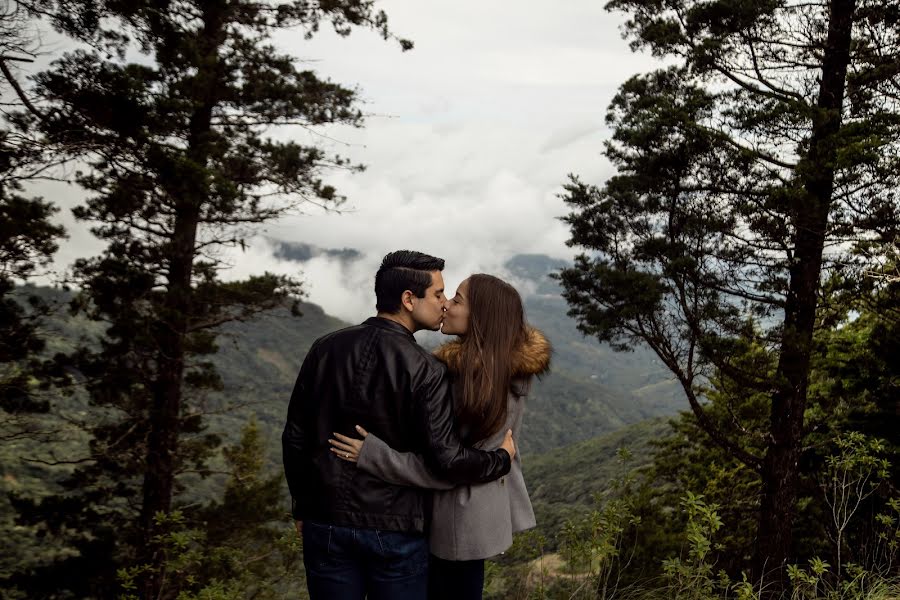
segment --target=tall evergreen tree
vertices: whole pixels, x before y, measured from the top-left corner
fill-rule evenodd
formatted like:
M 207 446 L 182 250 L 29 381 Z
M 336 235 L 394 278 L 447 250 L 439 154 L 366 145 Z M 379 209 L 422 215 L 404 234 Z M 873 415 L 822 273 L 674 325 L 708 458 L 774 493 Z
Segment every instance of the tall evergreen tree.
M 860 281 L 862 272 L 897 240 L 900 163 L 900 36 L 900 14 L 895 3 L 873 0 L 826 0 L 817 2 L 724 0 L 612 0 L 607 7 L 628 14 L 626 29 L 633 47 L 667 58 L 668 67 L 627 80 L 613 100 L 607 118 L 615 133 L 605 152 L 618 171 L 601 189 L 573 178 L 563 195 L 574 211 L 565 219 L 571 227 L 571 244 L 588 250 L 561 277 L 571 309 L 584 332 L 623 347 L 645 342 L 659 355 L 681 384 L 696 418 L 713 440 L 761 475 L 756 570 L 778 573 L 770 590 L 777 590 L 791 552 L 814 332 L 823 317 L 822 283 L 841 273 L 841 280 Z M 738 439 L 746 433 L 739 420 L 720 428 L 704 413 L 704 388 L 711 377 L 729 377 L 742 392 L 759 392 L 768 399 L 768 420 L 762 434 L 763 452 L 750 452 Z M 753 366 L 734 362 L 751 345 L 765 349 Z
M 97 596 L 110 593 L 116 561 L 88 561 L 90 552 L 111 551 L 118 559 L 150 565 L 140 591 L 146 597 L 160 597 L 165 566 L 155 523 L 177 503 L 180 472 L 204 470 L 219 437 L 203 430 L 203 393 L 222 386 L 206 356 L 214 352 L 217 329 L 226 322 L 245 319 L 296 298 L 300 291 L 296 280 L 264 273 L 244 281 L 223 282 L 219 275 L 227 266 L 220 249 L 243 245 L 253 226 L 278 218 L 304 201 L 335 207 L 342 199 L 321 177 L 331 168 L 359 168 L 319 147 L 265 137 L 270 127 L 292 125 L 309 130 L 330 123 L 362 125 L 356 91 L 323 79 L 272 45 L 273 33 L 291 28 L 308 37 L 329 21 L 341 36 L 355 27 L 372 28 L 389 39 L 386 17 L 368 0 L 258 2 L 247 0 L 128 0 L 124 2 L 69 2 L 72 17 L 58 26 L 88 43 L 88 47 L 67 53 L 36 78 L 36 89 L 50 108 L 41 126 L 49 139 L 77 150 L 89 166 L 77 179 L 91 196 L 74 214 L 108 245 L 101 255 L 76 262 L 73 275 L 83 292 L 72 308 L 108 325 L 99 349 L 84 349 L 76 358 L 95 405 L 107 408 L 108 420 L 92 428 L 91 457 L 66 481 L 70 493 L 42 501 L 30 514 L 61 517 L 84 531 L 97 526 L 102 533 L 80 536 L 80 551 L 66 568 L 79 570 L 78 593 Z

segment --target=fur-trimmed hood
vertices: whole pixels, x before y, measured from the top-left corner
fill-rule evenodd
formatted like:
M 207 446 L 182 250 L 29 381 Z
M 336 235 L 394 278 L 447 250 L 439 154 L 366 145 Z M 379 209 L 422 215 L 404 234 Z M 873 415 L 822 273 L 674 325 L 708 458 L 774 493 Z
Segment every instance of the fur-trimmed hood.
M 512 352 L 513 377 L 523 377 L 535 375 L 544 375 L 549 371 L 552 348 L 551 344 L 540 330 L 529 326 L 527 330 L 525 342 Z M 442 345 L 434 352 L 435 356 L 447 365 L 449 370 L 454 373 L 462 372 L 461 340 L 456 340 Z

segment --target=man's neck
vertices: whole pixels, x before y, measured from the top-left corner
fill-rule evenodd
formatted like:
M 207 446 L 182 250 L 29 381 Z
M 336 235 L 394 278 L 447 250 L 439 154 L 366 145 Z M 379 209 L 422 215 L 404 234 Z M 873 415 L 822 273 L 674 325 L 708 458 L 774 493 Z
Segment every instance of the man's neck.
M 376 316 L 380 318 L 386 319 L 397 323 L 403 326 L 412 333 L 415 333 L 416 330 L 413 323 L 411 319 L 404 318 L 403 314 L 398 314 L 378 312 Z

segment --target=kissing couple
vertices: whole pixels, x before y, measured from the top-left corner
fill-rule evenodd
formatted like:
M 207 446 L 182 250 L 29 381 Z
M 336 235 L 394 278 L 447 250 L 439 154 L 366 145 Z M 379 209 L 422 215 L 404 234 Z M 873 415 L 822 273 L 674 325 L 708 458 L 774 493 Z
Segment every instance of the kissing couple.
M 386 254 L 375 277 L 376 315 L 357 325 L 325 335 L 314 342 L 304 360 L 291 397 L 282 441 L 284 468 L 292 499 L 292 514 L 302 539 L 308 591 L 312 600 L 481 599 L 484 582 L 484 560 L 504 552 L 512 543 L 512 534 L 536 526 L 514 440 L 520 435 L 525 403 L 533 378 L 549 371 L 551 348 L 543 334 L 526 323 L 522 300 L 514 287 L 494 276 L 475 273 L 460 283 L 453 298 L 444 296 L 443 260 L 418 252 L 402 250 Z M 412 333 L 426 329 L 457 337 L 431 353 L 417 343 Z

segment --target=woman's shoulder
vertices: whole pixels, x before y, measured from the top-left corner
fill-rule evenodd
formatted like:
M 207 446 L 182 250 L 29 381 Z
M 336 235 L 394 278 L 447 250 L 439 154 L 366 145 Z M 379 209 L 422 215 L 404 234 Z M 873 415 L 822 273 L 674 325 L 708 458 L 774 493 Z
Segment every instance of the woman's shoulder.
M 457 374 L 462 371 L 463 351 L 463 347 L 460 339 L 456 339 L 449 342 L 443 343 L 432 352 L 435 359 L 446 365 L 450 373 Z
M 510 395 L 516 399 L 528 396 L 530 392 L 533 381 L 533 375 L 529 375 L 527 376 L 516 376 L 511 380 L 510 389 Z
M 513 350 L 511 357 L 513 380 L 522 378 L 530 380 L 534 376 L 541 376 L 549 372 L 550 368 L 552 352 L 552 346 L 550 342 L 542 332 L 536 328 L 528 326 L 525 338 L 521 344 Z

